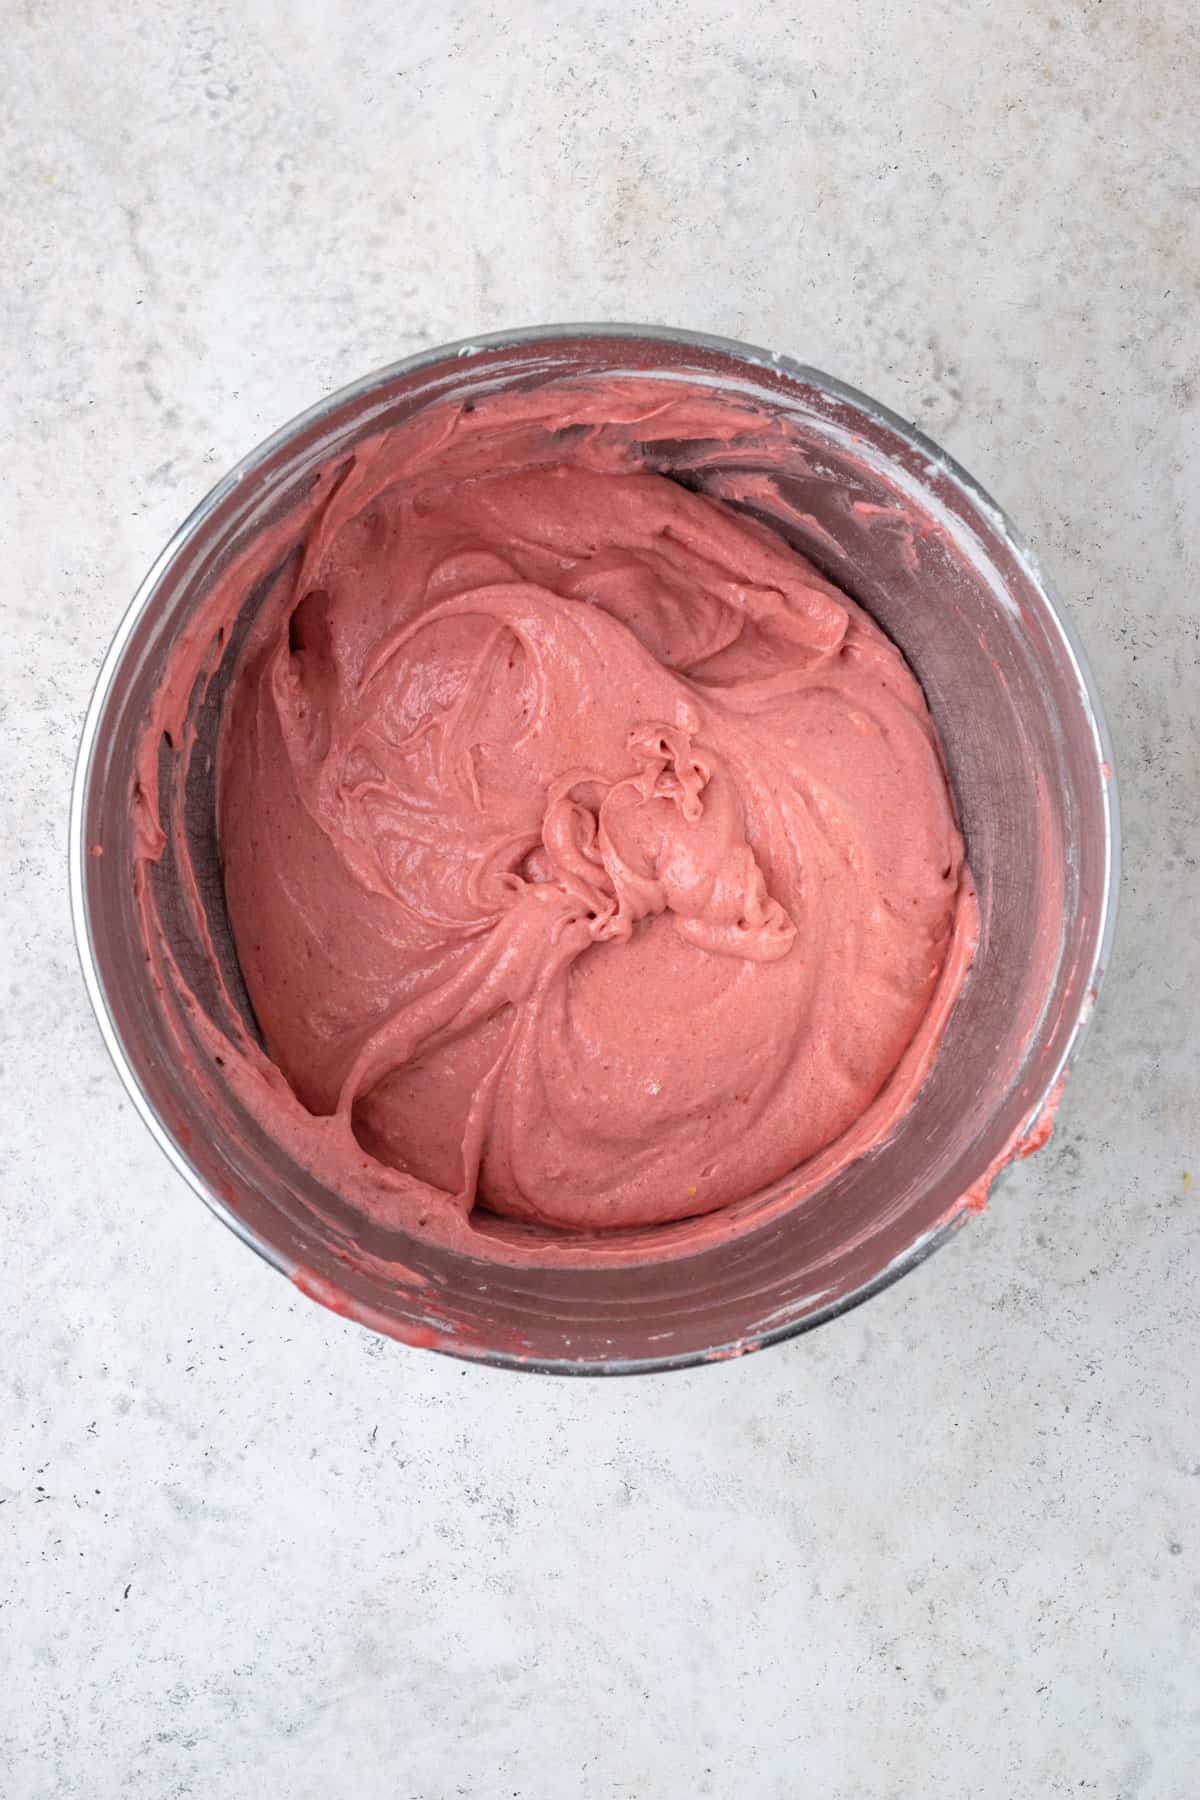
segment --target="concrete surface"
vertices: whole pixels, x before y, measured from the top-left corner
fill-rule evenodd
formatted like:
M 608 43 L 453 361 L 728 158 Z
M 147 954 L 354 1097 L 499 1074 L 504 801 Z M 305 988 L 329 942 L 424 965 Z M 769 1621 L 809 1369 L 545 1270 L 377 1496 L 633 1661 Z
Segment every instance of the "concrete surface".
M 1200 473 L 1198 23 L 1190 0 L 956 0 L 451 6 L 165 0 L 119 6 L 4 4 L 0 501 L 3 512 L 3 1258 L 0 1353 L 0 1793 L 4 1800 L 326 1800 L 693 1800 L 694 1796 L 843 1800 L 1193 1800 L 1200 1791 L 1200 1444 L 1195 1385 L 1200 1157 L 1196 1084 Z M 73 741 L 100 655 L 137 580 L 174 525 L 229 461 L 316 395 L 417 345 L 516 323 L 575 317 L 663 320 L 749 337 L 838 371 L 922 422 L 1005 500 L 1057 576 L 1091 651 L 1115 728 L 1127 823 L 1123 921 L 1096 1032 L 1047 1151 L 1022 1169 L 989 1214 L 913 1278 L 814 1337 L 733 1365 L 633 1384 L 573 1384 L 483 1372 L 379 1342 L 298 1298 L 207 1215 L 154 1149 L 108 1066 L 75 969 L 63 871 Z

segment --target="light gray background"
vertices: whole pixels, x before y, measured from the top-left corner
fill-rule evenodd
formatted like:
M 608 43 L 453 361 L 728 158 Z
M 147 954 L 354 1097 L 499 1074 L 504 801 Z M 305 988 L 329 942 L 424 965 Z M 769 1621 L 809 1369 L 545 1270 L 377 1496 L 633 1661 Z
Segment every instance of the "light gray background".
M 4 1800 L 327 1800 L 726 1800 L 1194 1799 L 1200 1789 L 1200 1446 L 1195 1397 L 1200 1152 L 1196 1087 L 1200 466 L 1200 39 L 1192 0 L 851 0 L 817 5 L 508 3 L 0 3 L 3 728 L 2 1289 L 0 1340 L 0 1792 Z M 213 1221 L 153 1149 L 106 1060 L 77 976 L 64 886 L 67 794 L 75 737 L 98 661 L 135 584 L 173 526 L 229 462 L 315 396 L 416 347 L 500 326 L 581 317 L 663 321 L 742 336 L 824 365 L 914 417 L 989 485 L 1030 535 L 1073 609 L 1107 697 L 1124 791 L 1126 869 L 1117 952 L 1092 1043 L 1070 1086 L 1052 1146 L 1017 1174 L 987 1216 L 901 1286 L 812 1337 L 723 1368 L 607 1386 L 484 1372 L 378 1341 L 300 1299 Z

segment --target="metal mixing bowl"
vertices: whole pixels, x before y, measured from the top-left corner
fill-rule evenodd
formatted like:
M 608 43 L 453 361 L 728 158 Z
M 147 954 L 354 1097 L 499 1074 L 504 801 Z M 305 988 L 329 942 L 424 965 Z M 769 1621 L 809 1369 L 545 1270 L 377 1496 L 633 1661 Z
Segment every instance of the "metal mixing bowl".
M 233 1231 L 303 1289 L 334 1309 L 402 1340 L 490 1363 L 570 1373 L 651 1371 L 744 1353 L 829 1320 L 915 1267 L 965 1221 L 1009 1158 L 1037 1145 L 1094 1002 L 1113 932 L 1118 834 L 1111 752 L 1098 697 L 1073 631 L 1029 551 L 997 505 L 943 452 L 885 408 L 819 372 L 738 343 L 646 327 L 573 326 L 504 334 L 413 356 L 340 391 L 273 435 L 218 484 L 177 532 L 142 583 L 106 657 L 84 727 L 73 794 L 70 880 L 82 969 L 104 1038 L 135 1105 L 175 1166 Z M 790 1210 L 779 1207 L 728 1245 L 638 1266 L 511 1268 L 414 1241 L 394 1247 L 401 1274 L 345 1260 L 346 1208 L 263 1132 L 212 1066 L 200 1086 L 179 1063 L 170 1005 L 144 958 L 134 897 L 131 803 L 138 738 L 172 650 L 215 575 L 333 459 L 434 400 L 611 371 L 708 384 L 786 411 L 799 449 L 782 488 L 795 516 L 788 535 L 879 620 L 917 670 L 941 736 L 981 903 L 981 944 L 927 1083 L 891 1138 Z M 202 889 L 214 942 L 228 944 L 211 794 L 191 781 L 184 796 L 189 836 L 209 876 Z M 202 749 L 219 721 L 211 701 L 193 720 Z M 172 945 L 184 964 L 197 945 Z

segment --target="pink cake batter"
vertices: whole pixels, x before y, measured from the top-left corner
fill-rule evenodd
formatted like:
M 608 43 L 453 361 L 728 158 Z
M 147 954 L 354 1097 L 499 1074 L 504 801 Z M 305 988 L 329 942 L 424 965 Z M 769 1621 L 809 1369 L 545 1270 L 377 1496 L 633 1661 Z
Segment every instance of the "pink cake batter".
M 612 379 L 432 408 L 324 473 L 299 509 L 269 530 L 209 597 L 146 739 L 179 722 L 202 643 L 228 630 L 253 582 L 299 540 L 304 543 L 253 626 L 225 712 L 219 816 L 226 896 L 237 952 L 268 1056 L 247 1039 L 223 1063 L 278 1139 L 371 1217 L 487 1252 L 488 1214 L 550 1227 L 553 1240 L 719 1214 L 731 1226 L 756 1194 L 803 1163 L 821 1180 L 890 1133 L 920 1086 L 971 958 L 977 912 L 935 732 L 918 685 L 897 649 L 850 599 L 766 527 L 643 466 L 638 427 L 654 416 L 657 436 L 717 438 L 769 426 L 701 390 Z M 156 815 L 156 777 L 146 757 L 142 799 Z M 144 834 L 146 859 L 162 853 L 155 825 Z

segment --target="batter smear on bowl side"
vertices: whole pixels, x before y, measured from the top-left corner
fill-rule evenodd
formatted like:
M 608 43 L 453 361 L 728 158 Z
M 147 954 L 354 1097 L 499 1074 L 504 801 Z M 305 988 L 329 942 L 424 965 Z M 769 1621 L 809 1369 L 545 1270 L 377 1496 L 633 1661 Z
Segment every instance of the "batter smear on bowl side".
M 303 1157 L 356 1193 L 368 1163 L 397 1204 L 393 1217 L 452 1238 L 486 1214 L 589 1234 L 720 1213 L 817 1156 L 828 1173 L 887 1136 L 913 1099 L 969 965 L 977 911 L 937 738 L 920 686 L 895 646 L 859 607 L 767 526 L 654 470 L 647 440 L 715 440 L 774 428 L 698 389 L 613 379 L 433 407 L 325 471 L 298 510 L 226 576 L 205 617 L 228 622 L 271 560 L 283 569 L 248 638 L 226 706 L 221 746 L 219 830 L 229 922 L 271 1070 L 262 1108 Z

